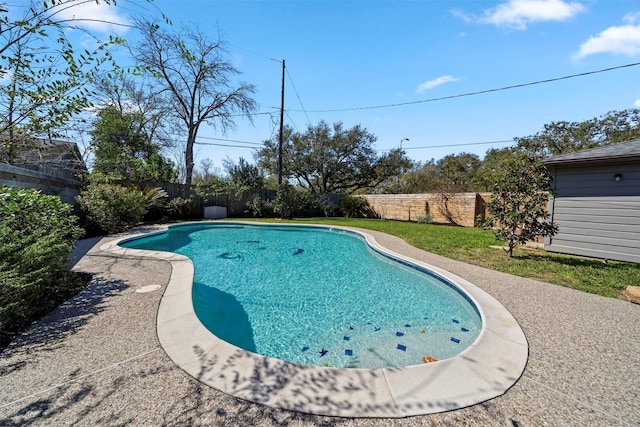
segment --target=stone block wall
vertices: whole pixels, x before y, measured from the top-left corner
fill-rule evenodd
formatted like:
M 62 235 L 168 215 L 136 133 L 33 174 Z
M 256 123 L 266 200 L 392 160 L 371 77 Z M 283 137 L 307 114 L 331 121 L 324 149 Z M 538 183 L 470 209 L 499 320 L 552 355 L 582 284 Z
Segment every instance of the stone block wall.
M 485 201 L 489 194 L 467 193 L 427 193 L 423 194 L 400 194 L 362 195 L 381 219 L 387 219 L 407 221 L 417 221 L 422 217 L 430 215 L 435 223 L 453 224 L 468 227 L 474 227 L 478 215 L 485 217 Z

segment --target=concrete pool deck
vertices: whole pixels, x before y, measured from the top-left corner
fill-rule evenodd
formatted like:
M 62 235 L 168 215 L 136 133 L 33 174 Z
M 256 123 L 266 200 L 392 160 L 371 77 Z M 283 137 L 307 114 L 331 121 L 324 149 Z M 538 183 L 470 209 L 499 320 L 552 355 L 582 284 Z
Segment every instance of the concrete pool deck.
M 477 405 L 449 412 L 398 419 L 324 417 L 272 408 L 238 399 L 204 385 L 177 367 L 161 348 L 156 335 L 156 317 L 160 300 L 171 275 L 170 263 L 146 258 L 125 258 L 99 249 L 115 237 L 82 242 L 87 252 L 75 265 L 75 270 L 95 273 L 94 279 L 87 289 L 61 306 L 18 339 L 0 355 L 0 425 L 345 425 L 364 426 L 387 425 L 514 425 L 515 420 L 523 425 L 637 425 L 640 418 L 640 333 L 640 307 L 627 302 L 600 297 L 532 280 L 512 276 L 447 259 L 413 248 L 397 238 L 366 230 L 383 245 L 394 251 L 449 271 L 473 283 L 500 301 L 519 322 L 529 342 L 529 361 L 522 377 L 506 394 Z M 200 370 L 207 373 L 217 361 L 208 359 L 203 350 Z

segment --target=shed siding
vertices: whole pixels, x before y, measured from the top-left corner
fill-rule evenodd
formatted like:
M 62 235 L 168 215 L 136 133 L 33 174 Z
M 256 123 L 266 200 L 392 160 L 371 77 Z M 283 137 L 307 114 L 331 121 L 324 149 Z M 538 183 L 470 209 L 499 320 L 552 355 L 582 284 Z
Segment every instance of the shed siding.
M 553 172 L 556 195 L 550 206 L 551 219 L 558 225 L 558 233 L 545 241 L 545 249 L 556 252 L 640 263 L 640 165 L 635 164 L 581 167 L 557 167 Z M 622 180 L 617 183 L 614 179 L 614 175 L 619 173 L 623 175 Z

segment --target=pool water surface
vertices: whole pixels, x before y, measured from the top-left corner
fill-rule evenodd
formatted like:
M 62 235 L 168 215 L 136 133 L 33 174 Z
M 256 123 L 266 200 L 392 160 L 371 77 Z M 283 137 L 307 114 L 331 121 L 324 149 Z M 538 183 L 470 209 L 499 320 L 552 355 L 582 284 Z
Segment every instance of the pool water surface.
M 224 223 L 175 226 L 162 233 L 121 242 L 121 247 L 172 252 L 187 256 L 194 264 L 192 296 L 195 313 L 201 322 L 216 336 L 240 348 L 266 356 L 301 364 L 353 368 L 381 368 L 414 365 L 453 357 L 472 345 L 482 330 L 482 322 L 477 309 L 469 297 L 444 278 L 423 268 L 395 260 L 372 249 L 363 238 L 353 232 L 325 227 L 232 224 Z

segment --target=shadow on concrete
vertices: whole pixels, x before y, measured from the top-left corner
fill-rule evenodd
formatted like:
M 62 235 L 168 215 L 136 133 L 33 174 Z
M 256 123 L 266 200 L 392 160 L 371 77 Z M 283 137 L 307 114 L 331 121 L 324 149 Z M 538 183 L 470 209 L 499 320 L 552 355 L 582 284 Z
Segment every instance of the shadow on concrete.
M 54 352 L 61 344 L 64 338 L 74 333 L 88 323 L 90 319 L 106 309 L 101 306 L 105 300 L 120 293 L 129 286 L 125 282 L 117 280 L 106 280 L 99 278 L 94 278 L 86 289 L 62 304 L 56 309 L 40 320 L 28 331 L 14 340 L 0 355 L 1 359 L 9 359 L 20 353 L 28 353 L 33 351 L 46 352 Z M 0 376 L 22 369 L 30 363 L 28 357 L 22 357 L 19 362 L 0 365 Z

